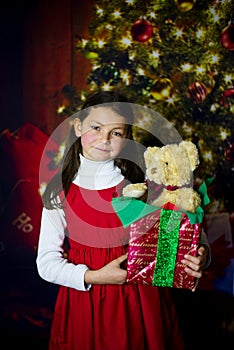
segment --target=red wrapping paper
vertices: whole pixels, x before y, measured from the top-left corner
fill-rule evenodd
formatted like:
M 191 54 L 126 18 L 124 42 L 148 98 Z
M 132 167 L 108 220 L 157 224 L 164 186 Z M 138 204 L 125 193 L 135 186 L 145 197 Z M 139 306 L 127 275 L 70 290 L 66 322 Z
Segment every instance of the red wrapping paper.
M 169 285 L 161 278 L 161 283 L 155 282 L 154 277 L 158 275 L 157 266 L 159 262 L 157 255 L 158 244 L 161 236 L 160 231 L 160 220 L 161 210 L 158 210 L 153 213 L 146 216 L 131 224 L 130 229 L 130 236 L 128 257 L 127 266 L 127 283 L 141 283 L 149 285 L 154 285 L 168 287 L 188 289 L 195 289 L 197 282 L 195 278 L 189 275 L 184 271 L 185 266 L 181 261 L 186 253 L 195 256 L 197 253 L 197 249 L 200 239 L 201 227 L 201 223 L 191 224 L 187 214 L 183 212 L 181 218 L 177 243 L 177 249 L 175 257 L 175 263 L 173 273 L 173 283 Z M 170 242 L 167 242 L 170 246 Z

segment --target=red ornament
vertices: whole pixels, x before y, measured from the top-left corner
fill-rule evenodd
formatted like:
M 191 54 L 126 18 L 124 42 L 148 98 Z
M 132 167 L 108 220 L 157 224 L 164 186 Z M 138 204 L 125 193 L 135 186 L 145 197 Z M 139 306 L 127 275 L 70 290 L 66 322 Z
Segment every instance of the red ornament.
M 234 98 L 234 87 L 232 87 L 224 91 L 220 99 L 220 105 L 224 106 L 227 110 L 228 109 L 230 104 L 229 105 L 229 100 Z
M 194 102 L 196 103 L 200 103 L 204 101 L 206 99 L 207 95 L 207 91 L 206 87 L 203 83 L 199 82 L 195 82 L 191 84 L 188 89 L 188 96 L 193 99 Z
M 224 48 L 228 50 L 234 50 L 234 21 L 230 21 L 226 27 L 222 30 L 221 35 L 221 43 Z
M 225 151 L 225 156 L 226 160 L 230 162 L 234 162 L 234 144 L 230 144 L 229 146 Z
M 145 42 L 150 39 L 153 33 L 153 28 L 151 24 L 148 20 L 142 19 L 138 19 L 133 25 L 131 29 L 131 33 L 133 40 L 140 42 Z

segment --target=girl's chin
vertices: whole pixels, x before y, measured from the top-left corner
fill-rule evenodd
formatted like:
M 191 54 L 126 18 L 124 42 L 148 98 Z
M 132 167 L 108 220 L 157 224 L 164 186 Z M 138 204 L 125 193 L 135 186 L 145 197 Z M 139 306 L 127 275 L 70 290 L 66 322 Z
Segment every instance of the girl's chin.
M 110 152 L 94 149 L 96 150 L 94 150 L 89 153 L 85 155 L 86 158 L 94 161 L 103 161 L 110 160 L 111 158 L 111 154 Z

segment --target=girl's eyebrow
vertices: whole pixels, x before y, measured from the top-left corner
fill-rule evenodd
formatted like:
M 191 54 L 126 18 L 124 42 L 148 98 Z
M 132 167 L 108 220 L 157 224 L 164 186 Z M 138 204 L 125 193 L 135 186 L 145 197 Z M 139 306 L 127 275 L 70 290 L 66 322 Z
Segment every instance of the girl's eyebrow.
M 102 126 L 104 126 L 107 124 L 104 124 L 98 121 L 94 120 L 90 120 L 90 123 L 95 123 Z M 123 123 L 120 124 L 124 126 L 119 126 L 112 129 L 124 129 L 125 128 L 125 124 Z M 111 123 L 112 122 L 108 123 L 109 125 L 113 124 L 117 124 L 115 122 Z
M 100 122 L 95 120 L 90 120 L 90 123 L 95 123 L 100 125 L 104 125 Z

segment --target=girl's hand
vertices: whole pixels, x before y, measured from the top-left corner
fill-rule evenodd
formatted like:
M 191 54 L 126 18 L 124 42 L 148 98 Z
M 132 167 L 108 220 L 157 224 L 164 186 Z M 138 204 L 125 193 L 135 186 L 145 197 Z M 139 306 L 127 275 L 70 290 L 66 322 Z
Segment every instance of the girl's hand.
M 125 254 L 115 259 L 100 269 L 98 270 L 87 270 L 84 277 L 86 285 L 87 284 L 116 284 L 121 285 L 125 283 L 127 275 L 127 271 L 121 268 L 120 266 L 127 258 L 127 254 Z
M 181 262 L 186 265 L 185 270 L 188 274 L 198 279 L 202 277 L 204 266 L 206 265 L 206 261 L 208 252 L 207 246 L 203 245 L 198 249 L 198 254 L 197 256 L 193 256 L 188 254 L 185 255 L 183 260 Z

